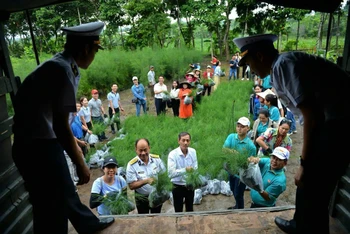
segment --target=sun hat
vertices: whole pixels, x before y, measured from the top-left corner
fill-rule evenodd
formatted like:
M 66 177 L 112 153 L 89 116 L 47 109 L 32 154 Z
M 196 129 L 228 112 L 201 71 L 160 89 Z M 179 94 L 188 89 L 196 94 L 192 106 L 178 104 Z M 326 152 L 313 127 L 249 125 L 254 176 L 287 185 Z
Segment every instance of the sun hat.
M 287 159 L 288 161 L 290 153 L 286 148 L 282 147 L 276 147 L 270 155 L 272 155 L 278 157 L 278 158 L 283 160 Z
M 103 167 L 105 167 L 109 165 L 116 165 L 114 166 L 118 167 L 118 163 L 116 159 L 115 158 L 111 156 L 108 156 L 104 158 Z
M 246 117 L 242 117 L 238 119 L 237 123 L 239 123 L 245 126 L 250 126 L 250 122 L 248 118 Z
M 272 89 L 267 89 L 263 92 L 257 93 L 257 95 L 265 99 L 266 95 L 270 94 L 277 95 L 272 91 L 270 90 Z
M 263 48 L 269 47 L 274 48 L 273 44 L 278 38 L 278 36 L 274 34 L 259 34 L 259 35 L 237 38 L 233 39 L 233 41 L 238 48 L 239 48 L 241 52 L 240 57 L 241 55 L 241 58 L 239 62 L 239 66 L 241 66 L 245 64 L 248 53 L 250 53 L 255 50 L 255 49 L 265 47 Z
M 187 84 L 189 89 L 190 88 L 192 87 L 188 80 L 185 79 L 179 83 L 179 87 L 182 88 L 183 88 L 183 84 Z

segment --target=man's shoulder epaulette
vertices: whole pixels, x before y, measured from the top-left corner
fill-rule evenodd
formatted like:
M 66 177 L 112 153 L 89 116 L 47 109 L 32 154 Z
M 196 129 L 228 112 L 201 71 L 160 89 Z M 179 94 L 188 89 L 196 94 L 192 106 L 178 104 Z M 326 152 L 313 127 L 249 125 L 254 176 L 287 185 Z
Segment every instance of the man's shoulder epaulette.
M 131 160 L 130 160 L 128 164 L 131 165 L 132 165 L 138 161 L 138 159 L 139 158 L 135 157 Z
M 154 158 L 160 158 L 159 155 L 154 154 L 150 154 L 151 157 Z

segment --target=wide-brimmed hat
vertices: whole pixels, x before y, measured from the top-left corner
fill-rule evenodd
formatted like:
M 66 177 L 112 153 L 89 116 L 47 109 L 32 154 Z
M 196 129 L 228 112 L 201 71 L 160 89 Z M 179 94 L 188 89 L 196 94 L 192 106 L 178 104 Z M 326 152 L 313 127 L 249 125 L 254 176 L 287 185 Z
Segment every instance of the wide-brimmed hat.
M 267 89 L 263 92 L 260 92 L 255 94 L 263 98 L 264 100 L 266 96 L 266 95 L 271 94 L 276 95 L 271 89 Z
M 240 57 L 241 55 L 241 58 L 239 62 L 239 66 L 245 65 L 247 56 L 249 53 L 253 52 L 258 48 L 266 47 L 270 47 L 273 48 L 273 44 L 278 38 L 278 36 L 274 34 L 259 34 L 261 35 L 256 35 L 252 36 L 237 38 L 233 39 L 233 41 L 238 48 L 239 48 L 241 52 Z
M 179 83 L 179 87 L 182 88 L 183 88 L 183 84 L 187 84 L 189 89 L 190 88 L 192 87 L 190 83 L 189 84 L 189 80 L 188 82 L 186 79 L 184 80 Z
M 186 76 L 191 75 L 195 77 L 198 77 L 197 74 L 196 75 L 193 71 L 188 73 L 187 72 Z

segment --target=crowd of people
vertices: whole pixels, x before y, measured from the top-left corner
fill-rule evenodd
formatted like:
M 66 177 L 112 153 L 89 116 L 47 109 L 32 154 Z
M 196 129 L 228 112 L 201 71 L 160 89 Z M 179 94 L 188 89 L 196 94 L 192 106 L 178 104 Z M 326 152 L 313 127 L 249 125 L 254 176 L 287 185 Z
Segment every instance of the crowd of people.
M 337 137 L 339 123 L 346 123 L 347 92 L 341 92 L 346 86 L 350 77 L 346 72 L 334 63 L 322 58 L 299 52 L 278 53 L 273 44 L 277 39 L 276 35 L 267 34 L 241 38 L 237 38 L 233 41 L 241 51 L 241 56 L 238 60 L 238 65 L 254 72 L 258 76 L 255 81 L 263 80 L 259 88 L 255 87 L 249 109 L 255 118 L 252 131 L 249 117 L 242 116 L 236 123 L 236 132 L 229 134 L 223 144 L 223 149 L 229 149 L 234 154 L 246 154 L 248 162 L 259 166 L 263 185 L 261 190 L 251 189 L 252 207 L 268 207 L 275 206 L 277 198 L 286 188 L 286 179 L 284 169 L 288 161 L 292 144 L 289 134 L 292 127 L 295 113 L 304 130 L 304 141 L 299 168 L 295 175 L 296 193 L 296 207 L 293 219 L 287 221 L 277 216 L 275 222 L 278 227 L 287 233 L 329 233 L 329 203 L 337 183 L 349 165 L 350 160 L 339 145 L 345 145 L 346 138 Z M 98 217 L 85 205 L 81 202 L 75 186 L 88 183 L 90 179 L 90 172 L 84 159 L 84 148 L 88 145 L 80 143 L 83 135 L 91 132 L 93 125 L 108 118 L 95 88 L 91 92 L 92 97 L 89 102 L 85 96 L 76 104 L 76 94 L 80 78 L 79 68 L 87 69 L 94 59 L 97 52 L 102 49 L 99 38 L 100 33 L 105 25 L 101 22 L 95 22 L 72 27 L 67 27 L 62 29 L 67 35 L 65 49 L 37 67 L 21 84 L 14 98 L 14 114 L 12 155 L 14 162 L 24 181 L 33 209 L 33 233 L 47 233 L 48 225 L 52 233 L 68 233 L 68 219 L 79 233 L 95 233 L 109 227 L 114 221 L 113 217 Z M 161 208 L 150 206 L 147 200 L 151 186 L 159 173 L 167 171 L 173 185 L 172 192 L 175 212 L 182 212 L 184 203 L 187 212 L 193 211 L 193 202 L 194 190 L 187 187 L 184 175 L 199 168 L 196 150 L 190 147 L 191 135 L 187 132 L 181 132 L 178 136 L 179 147 L 169 153 L 166 167 L 158 155 L 150 153 L 150 143 L 146 137 L 135 141 L 136 156 L 129 161 L 126 171 L 126 179 L 116 175 L 118 164 L 114 158 L 105 158 L 103 166 L 104 175 L 95 181 L 91 193 L 90 207 L 97 207 L 99 215 L 109 213 L 96 198 L 99 194 L 103 196 L 113 191 L 124 192 L 127 186 L 137 194 L 136 207 L 139 213 L 159 213 Z M 173 83 L 174 94 L 169 99 L 179 99 L 179 118 L 189 119 L 193 109 L 183 105 L 197 105 L 194 101 L 198 94 L 200 85 L 206 84 L 200 81 L 197 66 L 193 71 L 189 72 L 180 83 Z M 152 65 L 148 74 L 149 86 L 154 97 L 157 115 L 164 113 L 165 102 L 156 99 L 163 99 L 167 92 L 163 77 L 159 76 L 157 84 L 155 80 L 154 67 Z M 235 205 L 229 209 L 244 209 L 242 193 L 247 188 L 237 174 L 231 174 L 228 170 L 230 186 L 235 198 Z M 118 86 L 113 84 L 107 98 L 109 102 L 108 111 L 110 120 L 114 118 L 123 110 L 117 90 Z M 211 67 L 207 66 L 207 77 L 213 75 L 214 91 L 220 82 L 220 77 L 224 74 L 221 68 L 221 63 L 214 55 Z M 50 196 L 42 192 L 42 162 L 50 171 L 50 182 L 56 186 L 51 186 Z M 327 185 L 319 177 L 319 171 L 327 167 Z M 72 175 L 66 159 L 67 154 L 74 166 L 76 174 Z M 136 93 L 143 87 L 133 78 Z M 327 82 L 330 77 L 334 78 L 333 87 Z M 321 90 L 327 90 L 327 97 L 321 94 Z M 336 159 L 324 157 L 336 154 Z M 98 136 L 102 141 L 106 136 L 102 134 Z M 36 157 L 28 157 L 28 152 L 32 153 Z M 110 129 L 115 131 L 114 121 Z M 176 86 L 180 89 L 176 97 Z M 235 71 L 231 75 L 235 80 Z M 47 216 L 47 210 L 53 211 Z M 118 130 L 121 126 L 116 122 Z

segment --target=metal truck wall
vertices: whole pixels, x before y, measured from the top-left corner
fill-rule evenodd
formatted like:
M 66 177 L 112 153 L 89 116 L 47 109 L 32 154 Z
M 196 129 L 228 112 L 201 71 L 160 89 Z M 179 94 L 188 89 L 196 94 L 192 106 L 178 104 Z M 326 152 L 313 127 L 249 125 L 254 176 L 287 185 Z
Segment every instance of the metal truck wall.
M 0 20 L 0 153 L 0 229 L 2 234 L 13 233 L 32 233 L 32 207 L 28 199 L 28 194 L 25 189 L 23 180 L 16 167 L 13 162 L 11 154 L 12 150 L 12 126 L 13 118 L 8 114 L 7 99 L 13 99 L 12 98 L 18 88 L 16 80 L 20 80 L 14 77 L 11 63 L 4 35 L 3 26 L 3 22 Z

